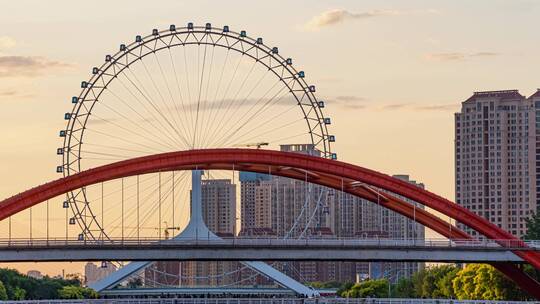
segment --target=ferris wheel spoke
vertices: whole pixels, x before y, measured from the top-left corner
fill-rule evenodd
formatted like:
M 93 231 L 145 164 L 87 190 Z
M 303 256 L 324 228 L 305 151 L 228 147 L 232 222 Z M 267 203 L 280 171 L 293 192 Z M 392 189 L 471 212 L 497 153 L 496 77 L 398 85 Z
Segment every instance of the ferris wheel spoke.
M 186 51 L 187 53 L 186 48 L 182 48 L 183 50 L 183 55 L 184 63 L 183 68 L 184 66 L 184 71 L 183 75 L 185 75 L 186 85 L 186 86 L 188 93 L 188 105 L 192 105 L 191 104 L 193 100 L 192 98 L 189 77 L 187 56 Z M 192 111 L 190 110 L 191 119 L 192 123 L 193 124 L 191 129 L 193 130 L 194 129 L 194 125 L 195 119 L 194 119 Z
M 235 101 L 240 93 L 243 89 L 247 81 L 250 77 L 255 67 L 257 62 L 254 62 L 251 67 L 249 71 L 242 81 L 239 88 L 238 89 L 234 95 L 231 101 L 228 102 L 223 114 L 222 113 L 221 118 L 216 127 L 215 130 L 221 130 L 223 122 L 227 122 L 224 117 L 229 117 L 229 120 L 233 118 L 228 115 L 230 109 L 232 105 Z M 213 133 L 212 137 L 216 136 Z
M 150 183 L 142 189 L 143 193 L 151 190 L 151 192 L 147 194 L 147 197 L 143 197 L 143 202 L 147 202 L 158 190 L 158 187 L 157 182 L 154 181 L 153 183 Z M 107 213 L 108 213 L 112 214 L 115 210 L 118 207 L 114 204 L 103 210 Z M 123 190 L 119 189 L 121 190 L 114 191 L 105 195 L 104 194 L 104 198 L 113 197 L 119 194 Z M 121 215 L 113 219 L 110 223 L 111 224 L 115 224 L 120 221 L 121 221 Z M 137 193 L 136 193 L 124 198 L 127 200 L 133 199 L 137 197 Z M 152 181 L 155 179 L 151 174 L 149 178 L 143 182 Z M 154 188 L 155 186 L 155 190 L 152 190 Z M 141 183 L 139 183 L 140 187 Z M 124 187 L 124 191 L 126 190 Z
M 125 72 L 123 75 L 130 83 L 135 89 L 150 106 L 154 110 L 158 117 L 154 117 L 162 126 L 164 131 L 165 129 L 168 135 L 172 138 L 172 142 L 182 146 L 182 143 L 179 142 L 176 135 L 177 131 L 173 124 L 169 120 L 164 113 L 160 110 L 160 106 L 154 100 L 149 92 L 137 76 L 131 69 L 127 69 L 133 77 L 133 81 Z M 134 93 L 130 95 L 135 96 Z M 159 117 L 163 119 L 161 121 Z
M 227 65 L 230 53 L 230 49 L 227 49 L 227 51 L 224 59 L 219 78 L 215 91 L 212 104 L 209 108 L 208 121 L 210 122 L 205 125 L 205 128 L 203 132 L 204 132 L 205 136 L 204 138 L 206 139 L 202 146 L 206 148 L 206 142 L 209 140 L 207 135 L 209 133 L 211 129 L 210 125 L 214 122 L 216 118 L 213 113 L 219 113 L 219 107 L 214 104 L 217 100 L 217 97 L 222 83 L 225 70 L 225 69 Z
M 165 121 L 171 128 L 180 138 L 184 144 L 189 144 L 184 135 L 180 134 L 179 129 L 178 131 L 179 126 L 174 117 L 174 115 L 170 115 L 171 118 L 176 125 L 176 128 L 171 122 L 163 112 L 159 110 L 159 106 L 156 106 L 156 110 L 160 113 L 162 117 Z M 146 64 L 144 61 L 141 61 L 143 67 L 154 88 L 158 94 L 163 104 L 163 109 L 167 111 L 168 107 L 164 97 L 157 85 L 151 73 L 150 73 Z
M 201 103 L 202 88 L 204 81 L 204 74 L 206 63 L 207 45 L 205 42 L 204 47 L 204 52 L 203 59 L 202 68 L 199 76 L 199 58 L 200 56 L 198 54 L 198 84 L 197 82 L 198 88 L 198 95 L 196 109 L 195 127 L 193 137 L 192 149 L 196 148 L 197 135 L 199 120 L 200 103 Z M 206 34 L 206 39 L 207 41 L 208 37 Z M 198 49 L 199 51 L 200 47 L 200 45 Z
M 145 209 L 153 209 L 153 212 L 148 212 L 143 215 L 143 221 L 136 226 L 147 224 L 147 220 L 151 220 L 153 214 L 154 216 L 156 211 L 155 205 L 155 201 L 150 198 L 154 196 L 159 192 L 159 184 L 156 188 L 151 194 L 149 194 L 147 198 L 143 200 L 143 203 L 142 207 L 146 206 L 144 202 L 148 202 L 149 206 Z M 164 192 L 163 188 L 164 183 L 162 183 L 162 194 L 161 201 L 167 201 L 172 195 L 172 191 L 173 187 L 177 187 L 186 179 L 184 174 L 181 178 L 174 182 L 174 186 L 170 185 Z M 137 232 L 133 227 L 130 233 L 128 229 L 128 237 L 133 237 Z M 134 217 L 135 213 L 133 209 L 127 217 L 127 219 Z M 161 221 L 168 217 L 167 211 L 161 215 Z M 165 208 L 165 211 L 172 209 L 170 208 Z M 161 207 L 166 207 L 166 204 Z
M 232 74 L 231 78 L 229 80 L 225 90 L 222 96 L 221 96 L 219 104 L 217 105 L 217 109 L 221 109 L 225 108 L 225 102 L 232 84 L 235 79 L 238 72 L 239 67 L 243 60 L 245 56 L 245 55 L 242 54 L 238 60 L 235 66 L 234 71 Z M 215 137 L 215 132 L 219 129 L 220 123 L 215 123 L 214 126 L 214 132 L 212 132 L 210 136 L 211 138 Z M 220 112 L 220 117 L 216 115 L 220 122 L 224 119 L 224 114 Z
M 85 142 L 85 145 L 93 146 L 103 148 L 114 150 L 124 151 L 129 152 L 139 153 L 145 155 L 149 155 L 155 153 L 155 151 L 143 150 L 135 149 L 123 148 L 121 147 L 108 145 L 91 143 Z
M 155 131 L 153 132 L 152 133 L 150 129 L 144 128 L 138 123 L 137 123 L 131 119 L 132 124 L 136 125 L 141 129 L 145 130 L 145 132 L 150 134 L 151 135 L 155 136 L 156 134 L 160 134 L 162 129 L 156 126 L 153 121 L 146 118 L 138 111 L 132 106 L 123 99 L 121 98 L 111 90 L 107 91 L 119 101 L 127 107 L 138 116 L 141 122 L 148 122 L 153 129 Z M 170 145 L 168 141 L 160 140 L 162 141 L 157 141 L 161 144 L 159 145 L 166 146 L 168 150 L 169 149 L 173 149 L 175 148 L 171 145 Z
M 126 86 L 119 77 L 118 80 L 128 92 L 138 103 L 142 105 L 145 109 L 152 117 L 151 119 L 153 119 L 161 125 L 161 129 L 156 134 L 162 134 L 168 137 L 168 139 L 171 143 L 175 143 L 181 145 L 176 139 L 174 135 L 163 121 L 158 118 L 152 111 L 148 109 L 144 103 Z M 163 115 L 156 106 L 141 90 L 126 73 L 122 74 L 143 98 L 146 102 L 150 104 L 151 109 L 153 109 L 159 116 L 163 117 Z M 126 69 L 129 71 L 131 69 Z
M 111 221 L 110 221 L 109 225 L 113 225 L 111 227 L 110 233 L 112 234 L 112 233 L 117 231 L 122 228 L 122 226 L 118 226 L 118 223 L 121 223 L 124 218 L 125 221 L 125 214 L 120 214 L 122 215 L 118 216 Z M 152 186 L 156 188 L 144 197 L 143 198 L 143 202 L 151 202 L 151 197 L 155 195 L 159 190 L 159 186 L 158 183 L 153 183 Z M 149 210 L 148 211 L 148 212 L 153 214 L 156 210 L 155 208 L 144 208 Z M 142 222 L 141 225 L 144 226 L 144 222 Z M 127 213 L 130 213 L 129 209 Z M 133 210 L 132 208 L 131 211 Z
M 121 189 L 117 189 L 117 190 L 110 192 L 109 193 L 105 195 L 105 194 L 98 199 L 93 200 L 89 200 L 88 203 L 96 203 L 102 199 L 108 198 L 121 192 Z M 140 179 L 139 181 L 139 185 L 144 184 L 148 181 L 152 180 L 151 179 L 151 175 L 149 175 L 149 177 L 145 179 Z M 133 188 L 137 185 L 135 183 L 134 185 L 128 186 L 123 189 L 126 190 L 130 190 L 128 189 Z M 112 210 L 115 206 L 111 206 L 109 209 L 103 210 L 108 212 Z
M 94 118 L 95 117 L 104 123 L 112 125 L 128 133 L 137 137 L 145 139 L 156 144 L 160 145 L 160 143 L 152 138 L 144 135 L 140 133 L 136 132 L 117 123 L 111 120 L 102 118 L 96 114 L 93 114 Z M 145 146 L 150 149 L 155 151 L 164 152 L 164 150 L 159 149 L 150 147 L 152 146 Z M 95 128 L 89 129 L 91 128 L 87 129 L 96 132 Z M 127 138 L 122 140 L 127 141 Z M 135 144 L 137 142 L 131 141 Z M 142 144 L 137 144 L 142 146 Z M 102 132 L 102 134 L 104 133 L 106 132 Z
M 181 128 L 183 132 L 183 136 L 185 141 L 189 141 L 184 137 L 188 134 L 185 126 L 182 119 L 178 113 L 180 112 L 177 106 L 177 102 L 175 100 L 173 96 L 172 91 L 166 76 L 165 75 L 163 68 L 160 62 L 159 58 L 155 52 L 154 56 L 160 71 L 163 81 L 166 85 L 169 95 L 171 103 L 174 105 L 174 111 L 171 111 L 176 113 L 176 117 L 178 118 L 177 125 L 178 127 L 178 120 L 180 125 L 179 130 Z M 170 116 L 174 118 L 175 114 Z
M 145 128 L 141 127 L 140 123 L 137 123 L 124 114 L 110 106 L 105 103 L 102 103 L 103 105 L 104 106 L 120 117 L 124 119 L 139 130 L 142 131 L 148 135 L 146 136 L 145 137 L 142 133 L 136 132 L 124 126 L 118 126 L 124 130 L 129 130 L 131 134 L 133 134 L 139 137 L 141 137 L 154 143 L 158 145 L 164 146 L 168 148 L 169 149 L 175 149 L 169 144 L 154 140 L 155 133 L 150 132 L 147 128 Z
M 293 125 L 304 121 L 299 119 L 298 121 L 294 121 L 284 125 L 268 130 L 269 131 L 262 132 L 247 138 L 241 135 L 235 139 L 238 144 L 242 143 L 247 144 L 263 137 L 270 134 L 276 134 L 276 132 L 285 130 Z M 276 144 L 284 142 L 289 139 L 296 138 L 310 134 L 306 132 L 301 132 L 294 135 L 289 135 L 285 137 L 277 138 L 272 138 L 272 142 L 276 143 Z M 231 145 L 234 142 L 230 142 Z
M 252 125 L 242 134 L 238 135 L 237 140 L 239 144 L 241 138 L 242 139 L 263 127 L 264 127 L 271 123 L 276 119 L 284 115 L 292 110 L 297 108 L 296 104 L 288 107 L 283 111 L 279 112 L 275 115 L 272 116 L 258 124 L 253 126 Z M 269 130 L 264 130 L 259 133 L 254 133 L 257 135 L 253 135 L 248 139 L 243 140 L 250 141 L 259 138 L 263 135 L 269 134 L 276 131 L 277 128 L 281 129 L 281 127 L 279 126 L 273 128 Z M 294 121 L 305 121 L 301 118 Z
M 106 137 L 115 139 L 119 141 L 122 141 L 129 144 L 138 145 L 152 150 L 154 149 L 156 149 L 151 146 L 137 142 L 121 137 L 110 134 L 106 132 L 102 132 L 94 129 L 88 129 L 86 130 L 94 133 L 97 133 L 101 135 Z M 160 152 L 166 152 L 162 150 L 161 150 Z
M 193 123 L 193 119 L 192 115 L 190 111 L 186 110 L 183 94 L 182 95 L 183 89 L 182 91 L 180 83 L 180 79 L 178 76 L 176 65 L 172 55 L 172 52 L 170 48 L 168 48 L 168 51 L 172 67 L 172 69 L 174 73 L 175 80 L 178 90 L 178 94 L 180 98 L 182 109 L 182 113 L 184 113 L 186 124 L 187 134 L 191 134 L 191 126 Z M 189 117 L 190 119 L 188 122 L 188 112 L 190 113 Z
M 283 97 L 287 93 L 284 87 L 270 98 L 269 100 L 265 102 L 265 104 L 254 113 L 245 121 L 233 131 L 231 131 L 233 127 L 237 125 L 239 123 L 238 121 L 230 128 L 224 134 L 223 139 L 227 141 L 228 140 L 232 138 L 241 128 L 245 126 L 252 120 L 257 116 L 264 111 L 268 104 L 271 104 L 275 99 L 278 103 Z M 221 146 L 223 145 L 223 142 L 219 142 L 218 145 Z M 279 94 L 283 94 L 279 97 L 278 96 Z M 278 97 L 277 99 L 275 98 Z
M 236 117 L 240 116 L 239 115 L 239 111 L 245 106 L 247 101 L 251 98 L 251 96 L 255 90 L 259 87 L 262 82 L 269 74 L 268 70 L 267 72 L 263 73 L 262 75 L 255 83 L 245 96 L 240 103 L 235 106 L 233 112 L 229 116 L 235 118 L 234 120 L 230 120 L 223 125 L 218 128 L 224 129 L 233 121 L 237 121 Z M 249 108 L 248 112 L 255 106 L 263 99 L 264 99 L 269 92 L 274 89 L 274 88 L 280 81 L 276 81 L 263 95 Z M 244 114 L 237 120 L 241 120 L 245 113 Z M 229 105 L 232 106 L 233 102 Z
M 249 111 L 244 112 L 242 116 L 235 120 L 233 125 L 228 127 L 230 128 L 225 132 L 223 137 L 227 139 L 228 133 L 226 132 L 230 132 L 238 123 L 242 121 L 247 114 L 257 105 L 261 103 L 274 88 L 279 82 L 278 80 L 274 85 L 275 86 L 270 87 L 248 110 Z M 267 102 L 273 99 L 276 95 L 280 93 L 279 91 L 278 93 L 267 100 Z
M 209 105 L 209 92 L 211 84 L 210 81 L 212 78 L 213 73 L 212 73 L 214 65 L 214 60 L 215 46 L 213 46 L 210 61 L 210 65 L 207 79 L 206 83 L 206 87 L 205 94 L 203 100 L 203 108 L 201 121 L 201 128 L 199 131 L 200 136 L 198 140 L 200 147 L 205 147 L 203 143 L 205 140 L 204 134 L 205 135 L 206 126 L 207 126 L 213 122 L 208 119 L 207 113 L 211 111 L 211 104 Z
M 98 152 L 87 150 L 81 150 L 81 154 L 87 154 L 103 156 L 111 157 L 119 159 L 125 159 L 130 157 L 131 156 L 125 155 L 116 154 L 108 153 Z

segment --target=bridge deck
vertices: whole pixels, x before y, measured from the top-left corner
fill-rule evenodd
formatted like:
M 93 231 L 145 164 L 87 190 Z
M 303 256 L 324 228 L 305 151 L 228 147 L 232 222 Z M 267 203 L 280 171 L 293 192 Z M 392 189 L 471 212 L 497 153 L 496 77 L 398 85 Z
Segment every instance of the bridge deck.
M 407 240 L 369 239 L 309 239 L 305 240 L 277 239 L 240 239 L 206 240 L 183 239 L 167 240 L 145 239 L 104 240 L 100 241 L 68 240 L 0 240 L 0 261 L 7 262 L 40 261 L 76 261 L 99 260 L 150 261 L 167 260 L 201 260 L 257 261 L 280 260 L 328 261 L 411 261 L 454 262 L 522 262 L 524 261 L 509 250 L 538 250 L 538 247 L 513 247 L 509 244 L 504 247 L 493 241 L 487 241 Z

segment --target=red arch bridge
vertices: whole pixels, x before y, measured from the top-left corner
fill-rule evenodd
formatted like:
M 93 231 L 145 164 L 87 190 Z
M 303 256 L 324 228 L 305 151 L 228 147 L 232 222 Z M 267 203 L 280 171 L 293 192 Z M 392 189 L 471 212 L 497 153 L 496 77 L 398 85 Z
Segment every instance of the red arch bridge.
M 174 152 L 141 157 L 114 163 L 91 169 L 47 183 L 11 197 L 0 202 L 0 220 L 55 197 L 76 189 L 111 180 L 137 175 L 167 171 L 188 170 L 236 170 L 262 173 L 302 180 L 339 190 L 379 204 L 412 219 L 450 239 L 445 243 L 429 242 L 418 243 L 405 240 L 374 242 L 370 240 L 253 240 L 245 239 L 212 241 L 181 239 L 162 241 L 148 239 L 93 241 L 80 240 L 76 241 L 34 240 L 30 241 L 10 240 L 0 242 L 0 261 L 77 260 L 174 260 L 182 259 L 191 260 L 371 260 L 481 261 L 490 263 L 535 297 L 540 299 L 540 284 L 526 274 L 516 263 L 528 263 L 540 270 L 540 254 L 534 244 L 523 242 L 485 219 L 446 199 L 408 183 L 378 172 L 347 163 L 302 154 L 255 149 L 207 149 Z M 450 224 L 396 196 L 401 196 L 433 209 L 483 234 L 490 241 L 478 241 L 457 227 L 448 228 Z

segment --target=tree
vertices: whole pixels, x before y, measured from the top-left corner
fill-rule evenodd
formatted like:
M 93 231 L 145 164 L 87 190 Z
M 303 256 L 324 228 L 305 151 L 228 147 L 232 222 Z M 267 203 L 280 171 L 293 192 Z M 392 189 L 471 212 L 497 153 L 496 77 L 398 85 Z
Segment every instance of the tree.
M 82 288 L 77 286 L 65 286 L 59 291 L 59 295 L 61 299 L 84 299 Z
M 350 282 L 345 282 L 341 287 L 340 286 L 336 292 L 337 295 L 341 297 L 346 297 L 346 293 L 354 286 L 354 283 Z
M 81 288 L 82 288 L 82 293 L 84 298 L 87 299 L 97 299 L 99 296 L 99 294 L 94 290 L 90 288 L 78 287 Z
M 365 298 L 369 297 L 374 298 L 381 298 L 388 297 L 388 292 L 389 282 L 385 279 L 380 279 L 376 280 L 370 280 L 363 282 L 355 284 L 348 291 L 344 292 L 345 296 L 349 298 Z
M 13 290 L 13 295 L 12 299 L 20 301 L 21 300 L 25 300 L 26 294 L 26 290 L 19 287 L 15 287 L 14 292 Z
M 513 282 L 512 282 L 490 265 L 482 264 L 470 264 L 458 272 L 455 279 L 453 281 L 453 289 L 458 299 L 463 300 L 471 299 L 478 300 L 518 300 L 526 297 Z
M 453 281 L 460 270 L 459 268 L 453 266 L 449 266 L 451 267 L 445 269 L 445 274 L 437 281 L 436 285 L 442 298 L 455 299 L 456 297 L 453 286 Z
M 423 270 L 415 274 L 412 279 L 414 287 L 414 292 L 416 297 L 425 298 L 454 298 L 452 280 L 458 270 L 454 265 L 443 265 Z
M 31 300 L 50 299 L 57 299 L 60 297 L 59 292 L 64 286 L 75 286 L 80 287 L 81 284 L 76 275 L 67 280 L 60 278 L 51 278 L 47 276 L 41 279 L 37 279 L 26 276 L 13 269 L 0 269 L 0 281 L 2 281 L 6 291 L 8 299 L 16 300 L 19 299 Z M 93 297 L 92 292 L 86 292 L 85 297 Z
M 533 214 L 531 217 L 526 219 L 526 225 L 527 231 L 523 238 L 526 240 L 540 240 L 540 216 L 537 214 Z
M 402 278 L 393 286 L 392 290 L 391 297 L 402 298 L 414 298 L 416 294 L 415 293 L 414 284 L 412 280 L 408 278 Z
M 7 291 L 2 281 L 0 281 L 0 301 L 3 301 L 8 300 Z

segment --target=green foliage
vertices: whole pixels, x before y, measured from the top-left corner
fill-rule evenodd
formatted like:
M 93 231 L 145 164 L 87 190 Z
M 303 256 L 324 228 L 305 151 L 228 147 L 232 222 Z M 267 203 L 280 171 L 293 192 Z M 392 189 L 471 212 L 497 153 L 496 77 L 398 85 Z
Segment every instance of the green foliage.
M 536 214 L 533 214 L 531 218 L 527 218 L 526 221 L 526 225 L 527 231 L 523 238 L 526 240 L 540 240 L 540 215 Z
M 59 295 L 61 299 L 84 299 L 84 297 L 81 288 L 76 286 L 65 286 L 59 291 Z
M 502 300 L 519 301 L 532 299 L 519 288 L 519 287 L 490 265 L 478 264 L 470 264 L 462 269 L 452 265 L 445 265 L 429 268 L 418 272 L 410 278 L 400 279 L 397 283 L 391 286 L 390 296 L 396 298 L 442 298 L 466 300 Z M 387 280 L 373 280 L 357 284 L 348 283 L 342 286 L 337 293 L 340 297 L 382 297 L 387 296 L 388 284 Z M 535 268 L 526 265 L 524 270 L 532 276 L 536 274 Z
M 458 272 L 453 282 L 453 287 L 457 298 L 461 300 L 473 299 L 492 300 L 520 300 L 526 298 L 525 294 L 522 293 L 514 283 L 510 281 L 494 268 L 492 266 L 483 264 L 470 264 Z
M 89 288 L 82 287 L 76 286 L 64 286 L 59 292 L 59 297 L 62 299 L 93 299 L 98 298 L 98 296 L 97 292 Z
M 354 285 L 355 284 L 351 282 L 347 282 L 338 288 L 336 294 L 341 297 L 346 297 L 346 292 L 351 289 Z
M 308 284 L 310 286 L 316 289 L 333 289 L 342 287 L 343 283 L 336 281 L 329 281 L 327 282 L 312 282 Z
M 385 279 L 380 279 L 376 280 L 370 280 L 355 284 L 348 290 L 342 293 L 345 297 L 352 298 L 381 298 L 388 297 L 388 292 L 389 282 Z
M 74 276 L 67 280 L 56 278 L 45 277 L 41 279 L 37 279 L 26 276 L 13 269 L 0 269 L 0 281 L 2 281 L 5 288 L 8 299 L 15 300 L 23 300 L 57 299 L 60 298 L 59 291 L 65 286 L 73 286 L 80 287 L 81 283 L 78 277 Z M 95 296 L 87 291 L 88 297 Z
M 3 301 L 8 300 L 7 291 L 2 281 L 0 281 L 0 301 Z
M 416 294 L 415 293 L 414 285 L 413 280 L 405 278 L 401 278 L 396 284 L 392 286 L 391 297 L 396 298 L 414 298 Z
M 454 265 L 443 265 L 441 266 L 433 267 L 429 269 L 425 269 L 415 274 L 412 279 L 416 297 L 425 298 L 453 298 L 453 287 L 451 282 L 458 270 Z
M 456 298 L 455 291 L 454 293 L 453 281 L 460 270 L 460 269 L 454 266 L 450 266 L 450 267 L 445 269 L 445 274 L 437 281 L 436 285 L 439 290 L 439 295 L 440 293 L 441 298 L 447 298 L 452 299 Z
M 26 294 L 26 290 L 23 289 L 19 287 L 15 287 L 13 290 L 13 300 L 25 300 Z

